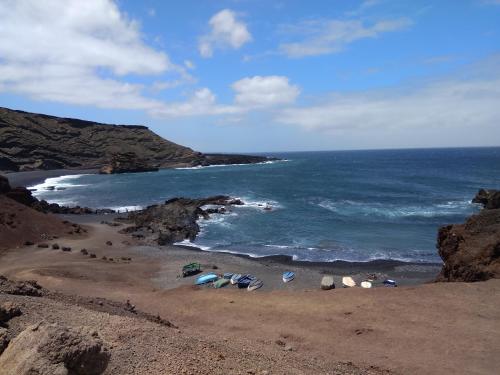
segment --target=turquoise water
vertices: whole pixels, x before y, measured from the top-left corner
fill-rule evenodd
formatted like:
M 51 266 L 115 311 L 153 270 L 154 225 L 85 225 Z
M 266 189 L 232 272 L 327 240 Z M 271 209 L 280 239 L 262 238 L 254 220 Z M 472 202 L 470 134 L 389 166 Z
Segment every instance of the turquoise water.
M 157 203 L 176 196 L 196 197 L 223 194 L 239 197 L 248 204 L 243 207 L 235 207 L 228 215 L 215 215 L 207 221 L 201 220 L 202 231 L 194 244 L 210 251 L 226 251 L 257 256 L 280 254 L 292 255 L 295 259 L 315 261 L 394 259 L 423 262 L 435 262 L 440 260 L 435 248 L 437 231 L 440 225 L 460 222 L 480 208 L 470 202 L 478 188 L 500 188 L 500 148 L 479 148 L 475 149 L 447 149 L 317 152 L 270 154 L 287 160 L 266 164 L 167 170 L 151 173 L 112 175 L 82 175 L 50 179 L 38 187 L 37 197 L 62 204 L 131 209 Z M 42 189 L 51 185 L 66 189 L 50 191 Z M 266 204 L 273 208 L 270 212 L 262 209 Z

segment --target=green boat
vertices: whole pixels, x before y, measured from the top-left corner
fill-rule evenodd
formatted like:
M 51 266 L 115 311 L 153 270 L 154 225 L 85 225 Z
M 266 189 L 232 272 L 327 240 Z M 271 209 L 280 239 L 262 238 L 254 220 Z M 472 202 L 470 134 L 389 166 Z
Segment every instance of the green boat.
M 201 272 L 201 265 L 198 263 L 194 262 L 186 265 L 182 267 L 182 273 L 183 277 L 185 277 L 196 274 L 200 272 Z
M 230 281 L 231 280 L 222 278 L 214 282 L 214 284 L 213 284 L 215 288 L 221 288 L 229 284 Z

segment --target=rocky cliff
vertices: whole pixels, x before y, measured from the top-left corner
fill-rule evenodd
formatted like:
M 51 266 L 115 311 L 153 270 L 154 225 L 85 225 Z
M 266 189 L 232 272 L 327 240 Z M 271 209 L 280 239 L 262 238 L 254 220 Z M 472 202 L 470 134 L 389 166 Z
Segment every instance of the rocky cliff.
M 457 224 L 445 226 L 439 229 L 437 246 L 440 255 L 444 262 L 441 272 L 438 277 L 437 281 L 480 281 L 492 278 L 500 278 L 500 198 L 500 191 L 490 190 L 491 191 L 480 190 L 472 202 L 482 203 L 484 208 L 479 214 L 471 216 L 464 224 Z
M 13 110 L 0 107 L 0 171 L 18 171 L 44 169 L 95 169 L 104 167 L 115 154 L 132 153 L 152 167 L 157 168 L 219 164 L 233 164 L 242 162 L 253 163 L 269 160 L 264 157 L 247 157 L 226 155 L 208 156 L 164 139 L 143 126 L 111 125 L 76 119 L 58 117 Z

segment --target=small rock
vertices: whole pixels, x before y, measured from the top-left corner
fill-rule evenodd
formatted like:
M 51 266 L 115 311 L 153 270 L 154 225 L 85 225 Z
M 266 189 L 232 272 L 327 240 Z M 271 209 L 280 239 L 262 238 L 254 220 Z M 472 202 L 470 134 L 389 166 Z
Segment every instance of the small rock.
M 52 246 L 52 249 L 56 250 L 60 248 L 58 244 L 56 243 L 55 242 Z
M 287 344 L 284 348 L 285 351 L 293 351 L 293 347 L 291 345 Z
M 25 241 L 24 244 L 24 246 L 33 246 L 34 244 L 34 242 L 30 241 Z
M 49 244 L 45 243 L 41 243 L 36 246 L 39 248 L 48 248 L 49 246 Z
M 109 261 L 113 262 L 115 260 L 112 258 L 108 258 Z
M 279 345 L 277 346 L 285 347 L 286 345 L 287 344 L 283 341 L 279 339 L 275 341 L 275 344 Z
M 11 302 L 6 302 L 1 305 L 0 306 L 0 323 L 4 323 L 8 321 L 14 317 L 22 315 L 21 309 L 15 304 Z
M 85 249 L 81 249 L 80 252 L 84 255 L 88 255 L 88 251 L 84 248 Z
M 62 249 L 62 251 L 66 252 L 70 252 L 71 251 L 71 247 L 64 247 L 64 246 L 60 249 Z
M 106 244 L 106 245 L 111 246 L 112 246 L 112 242 L 111 241 L 107 241 Z
M 107 258 L 108 257 L 104 256 L 100 259 L 105 260 L 107 260 Z
M 90 253 L 90 258 L 96 258 L 96 254 L 92 253 Z
M 6 328 L 0 327 L 0 354 L 3 352 L 8 345 L 9 343 L 8 333 Z

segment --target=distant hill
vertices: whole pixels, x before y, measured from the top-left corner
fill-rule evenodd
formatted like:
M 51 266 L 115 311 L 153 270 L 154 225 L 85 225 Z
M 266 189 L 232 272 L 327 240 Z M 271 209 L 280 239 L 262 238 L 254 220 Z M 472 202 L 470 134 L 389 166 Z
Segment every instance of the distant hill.
M 99 168 L 106 164 L 112 155 L 117 153 L 132 152 L 152 165 L 161 168 L 218 164 L 253 163 L 269 160 L 265 157 L 240 155 L 206 155 L 162 138 L 144 126 L 130 125 L 111 125 L 82 120 L 31 113 L 0 107 L 0 171 L 16 171 L 46 169 L 86 169 Z

